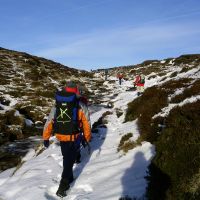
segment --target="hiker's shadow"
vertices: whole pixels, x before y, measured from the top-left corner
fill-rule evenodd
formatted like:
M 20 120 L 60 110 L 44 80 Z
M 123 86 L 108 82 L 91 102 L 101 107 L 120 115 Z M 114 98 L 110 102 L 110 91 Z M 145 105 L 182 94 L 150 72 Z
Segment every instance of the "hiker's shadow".
M 121 179 L 123 189 L 122 194 L 122 199 L 126 197 L 128 197 L 132 199 L 136 198 L 138 199 L 142 199 L 145 197 L 141 197 L 145 192 L 145 188 L 146 182 L 144 174 L 146 174 L 146 172 L 147 168 L 150 163 L 150 160 L 148 160 L 144 157 L 144 153 L 142 152 L 136 152 L 134 155 L 133 162 L 130 168 L 127 169 Z
M 90 143 L 89 142 L 90 148 L 90 154 L 88 151 L 88 146 L 85 146 L 87 147 L 81 149 L 81 163 L 74 166 L 74 176 L 78 178 L 79 176 L 82 172 L 84 168 L 91 158 L 91 157 L 93 158 L 98 157 L 101 153 L 101 147 L 104 142 L 107 132 L 107 127 L 104 125 L 100 125 L 96 128 L 95 129 L 93 133 L 92 131 L 92 139 Z

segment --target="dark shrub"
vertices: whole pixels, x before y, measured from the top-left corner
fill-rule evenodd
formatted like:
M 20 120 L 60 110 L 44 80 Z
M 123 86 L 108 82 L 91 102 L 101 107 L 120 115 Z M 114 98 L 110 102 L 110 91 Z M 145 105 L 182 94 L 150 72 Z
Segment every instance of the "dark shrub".
M 155 138 L 155 129 L 158 125 L 157 123 L 155 126 L 155 121 L 152 120 L 152 118 L 155 114 L 160 112 L 161 109 L 167 105 L 167 93 L 163 90 L 154 86 L 154 87 L 149 88 L 144 92 L 142 96 L 136 99 L 132 102 L 128 104 L 128 108 L 127 111 L 125 118 L 125 122 L 134 120 L 138 117 L 138 124 L 142 139 L 148 141 L 153 142 Z
M 168 94 L 172 94 L 179 88 L 185 87 L 191 84 L 192 79 L 188 78 L 184 78 L 176 80 L 171 80 L 166 82 L 160 86 L 161 88 L 165 89 Z
M 10 102 L 11 101 L 7 100 L 4 96 L 0 96 L 0 104 L 4 105 L 9 106 Z
M 176 77 L 178 73 L 179 72 L 173 72 L 170 76 L 170 78 Z
M 134 148 L 139 145 L 141 145 L 141 140 L 140 136 L 136 141 L 134 141 L 130 139 L 133 135 L 132 133 L 128 133 L 124 135 L 123 135 L 118 146 L 117 150 L 118 152 L 120 151 L 124 151 L 122 152 L 126 153 L 130 150 Z
M 200 54 L 191 54 L 189 55 L 183 55 L 179 57 L 174 60 L 174 64 L 179 65 L 182 63 L 185 64 L 189 64 L 193 62 L 195 61 L 193 60 L 197 60 L 200 61 Z
M 157 75 L 150 75 L 152 76 L 149 76 L 148 80 L 149 78 L 149 80 L 157 77 Z
M 44 97 L 54 99 L 55 97 L 55 92 L 56 90 L 52 88 L 48 89 L 50 90 L 41 90 L 43 89 L 37 90 L 35 92 L 35 97 L 37 97 L 37 98 L 41 96 L 42 97 Z M 37 105 L 39 105 L 38 103 Z
M 123 135 L 120 141 L 119 147 L 123 146 L 124 143 L 130 139 L 128 138 L 130 138 L 134 135 L 132 133 L 128 133 L 124 135 Z
M 183 67 L 181 71 L 179 72 L 182 73 L 189 71 L 191 69 L 188 67 Z
M 171 103 L 179 103 L 183 101 L 185 99 L 193 96 L 198 95 L 200 94 L 200 80 L 198 80 L 194 82 L 192 86 L 184 90 L 183 93 L 178 95 L 171 99 Z
M 98 128 L 98 127 L 107 123 L 107 120 L 105 118 L 106 116 L 112 114 L 112 112 L 108 111 L 106 111 L 106 112 L 102 114 L 102 115 L 97 121 L 93 123 L 92 128 L 92 132 L 94 132 L 94 130 Z
M 16 88 L 14 89 L 9 91 L 9 94 L 14 97 L 17 98 L 17 97 L 20 98 L 23 96 L 25 96 L 27 93 L 27 91 L 20 89 Z
M 199 121 L 200 117 L 200 101 L 194 102 L 196 103 L 187 104 L 182 107 L 177 107 L 172 110 L 171 111 L 165 122 L 166 126 L 161 133 L 157 141 L 155 142 L 156 146 L 156 155 L 152 163 L 149 168 L 149 172 L 150 176 L 148 178 L 149 182 L 147 191 L 147 195 L 149 199 L 175 199 L 179 200 L 198 199 L 200 198 L 200 175 L 199 171 L 200 167 L 200 147 L 199 143 L 200 139 L 200 125 Z M 163 193 L 159 194 L 157 188 L 161 186 L 164 187 L 162 192 Z M 166 195 L 166 198 L 163 198 L 163 195 Z
M 117 108 L 116 109 L 116 114 L 118 118 L 123 115 L 123 111 L 121 109 Z
M 111 111 L 107 111 L 103 113 L 102 116 L 104 118 L 107 116 L 112 114 L 112 112 Z
M 5 79 L 5 78 L 1 73 L 0 76 L 0 85 L 5 85 L 10 83 L 11 81 L 7 79 Z
M 148 169 L 149 169 L 149 173 L 147 177 L 144 177 L 147 179 L 148 185 L 146 193 L 146 196 L 148 200 L 165 200 L 166 198 L 166 193 L 171 184 L 171 181 L 168 175 L 161 171 L 154 163 L 155 158 L 153 160 Z M 158 188 L 160 189 L 155 189 Z
M 166 76 L 167 74 L 167 72 L 163 71 L 159 73 L 158 76 Z
M 109 80 L 108 82 L 109 84 L 113 84 L 117 81 L 113 80 Z
M 6 112 L 4 118 L 5 116 L 6 122 L 6 124 L 9 125 L 19 125 L 23 127 L 25 123 L 24 120 L 25 119 L 21 116 L 18 116 L 14 113 L 16 113 L 16 110 L 10 110 Z

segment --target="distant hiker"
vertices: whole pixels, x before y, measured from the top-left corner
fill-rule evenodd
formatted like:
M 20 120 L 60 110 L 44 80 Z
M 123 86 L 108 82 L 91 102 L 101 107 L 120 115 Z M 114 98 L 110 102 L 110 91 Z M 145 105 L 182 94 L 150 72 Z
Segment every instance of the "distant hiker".
M 49 145 L 49 139 L 53 132 L 56 137 L 60 142 L 61 150 L 63 157 L 63 169 L 62 176 L 57 193 L 56 191 L 57 196 L 63 197 L 67 195 L 67 191 L 70 187 L 70 183 L 72 183 L 74 179 L 73 172 L 73 165 L 77 157 L 78 150 L 79 146 L 81 131 L 87 143 L 89 142 L 91 137 L 91 130 L 89 122 L 82 108 L 79 103 L 79 97 L 78 99 L 79 92 L 77 87 L 74 83 L 70 82 L 62 90 L 58 90 L 55 95 L 56 99 L 56 104 L 52 109 L 48 119 L 45 125 L 43 133 L 44 145 L 47 148 Z M 80 124 L 82 124 L 82 127 L 80 131 Z
M 121 85 L 123 76 L 123 73 L 122 72 L 118 72 L 117 77 L 119 80 L 119 85 Z
M 105 82 L 107 80 L 108 74 L 108 69 L 105 69 Z
M 137 87 L 137 92 L 138 96 L 144 92 L 145 77 L 143 74 L 139 74 L 141 75 L 137 75 L 134 80 L 133 83 L 134 81 L 134 87 Z

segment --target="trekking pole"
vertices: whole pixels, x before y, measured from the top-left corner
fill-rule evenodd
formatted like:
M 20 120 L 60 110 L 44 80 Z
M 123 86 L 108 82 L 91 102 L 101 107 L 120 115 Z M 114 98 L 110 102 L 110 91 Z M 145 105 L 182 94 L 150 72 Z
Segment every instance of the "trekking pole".
M 90 145 L 87 141 L 83 135 L 83 137 L 82 144 L 85 149 L 86 145 L 88 149 L 88 153 L 90 156 L 91 150 L 91 149 Z
M 86 140 L 86 144 L 88 148 L 88 153 L 90 156 L 91 152 L 91 148 L 90 145 Z

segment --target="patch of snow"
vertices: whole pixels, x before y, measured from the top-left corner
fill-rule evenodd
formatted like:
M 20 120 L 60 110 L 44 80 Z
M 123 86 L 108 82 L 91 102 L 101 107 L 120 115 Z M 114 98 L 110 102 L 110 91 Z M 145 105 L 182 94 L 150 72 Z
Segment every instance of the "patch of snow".
M 25 122 L 26 126 L 30 126 L 29 127 L 33 126 L 34 123 L 29 119 L 25 119 Z
M 153 116 L 152 119 L 154 119 L 159 116 L 164 117 L 166 117 L 174 107 L 179 106 L 181 107 L 182 106 L 186 104 L 195 102 L 199 100 L 200 100 L 200 95 L 196 95 L 198 96 L 193 96 L 184 100 L 183 102 L 176 104 L 170 104 L 166 107 L 161 110 L 161 112 Z

